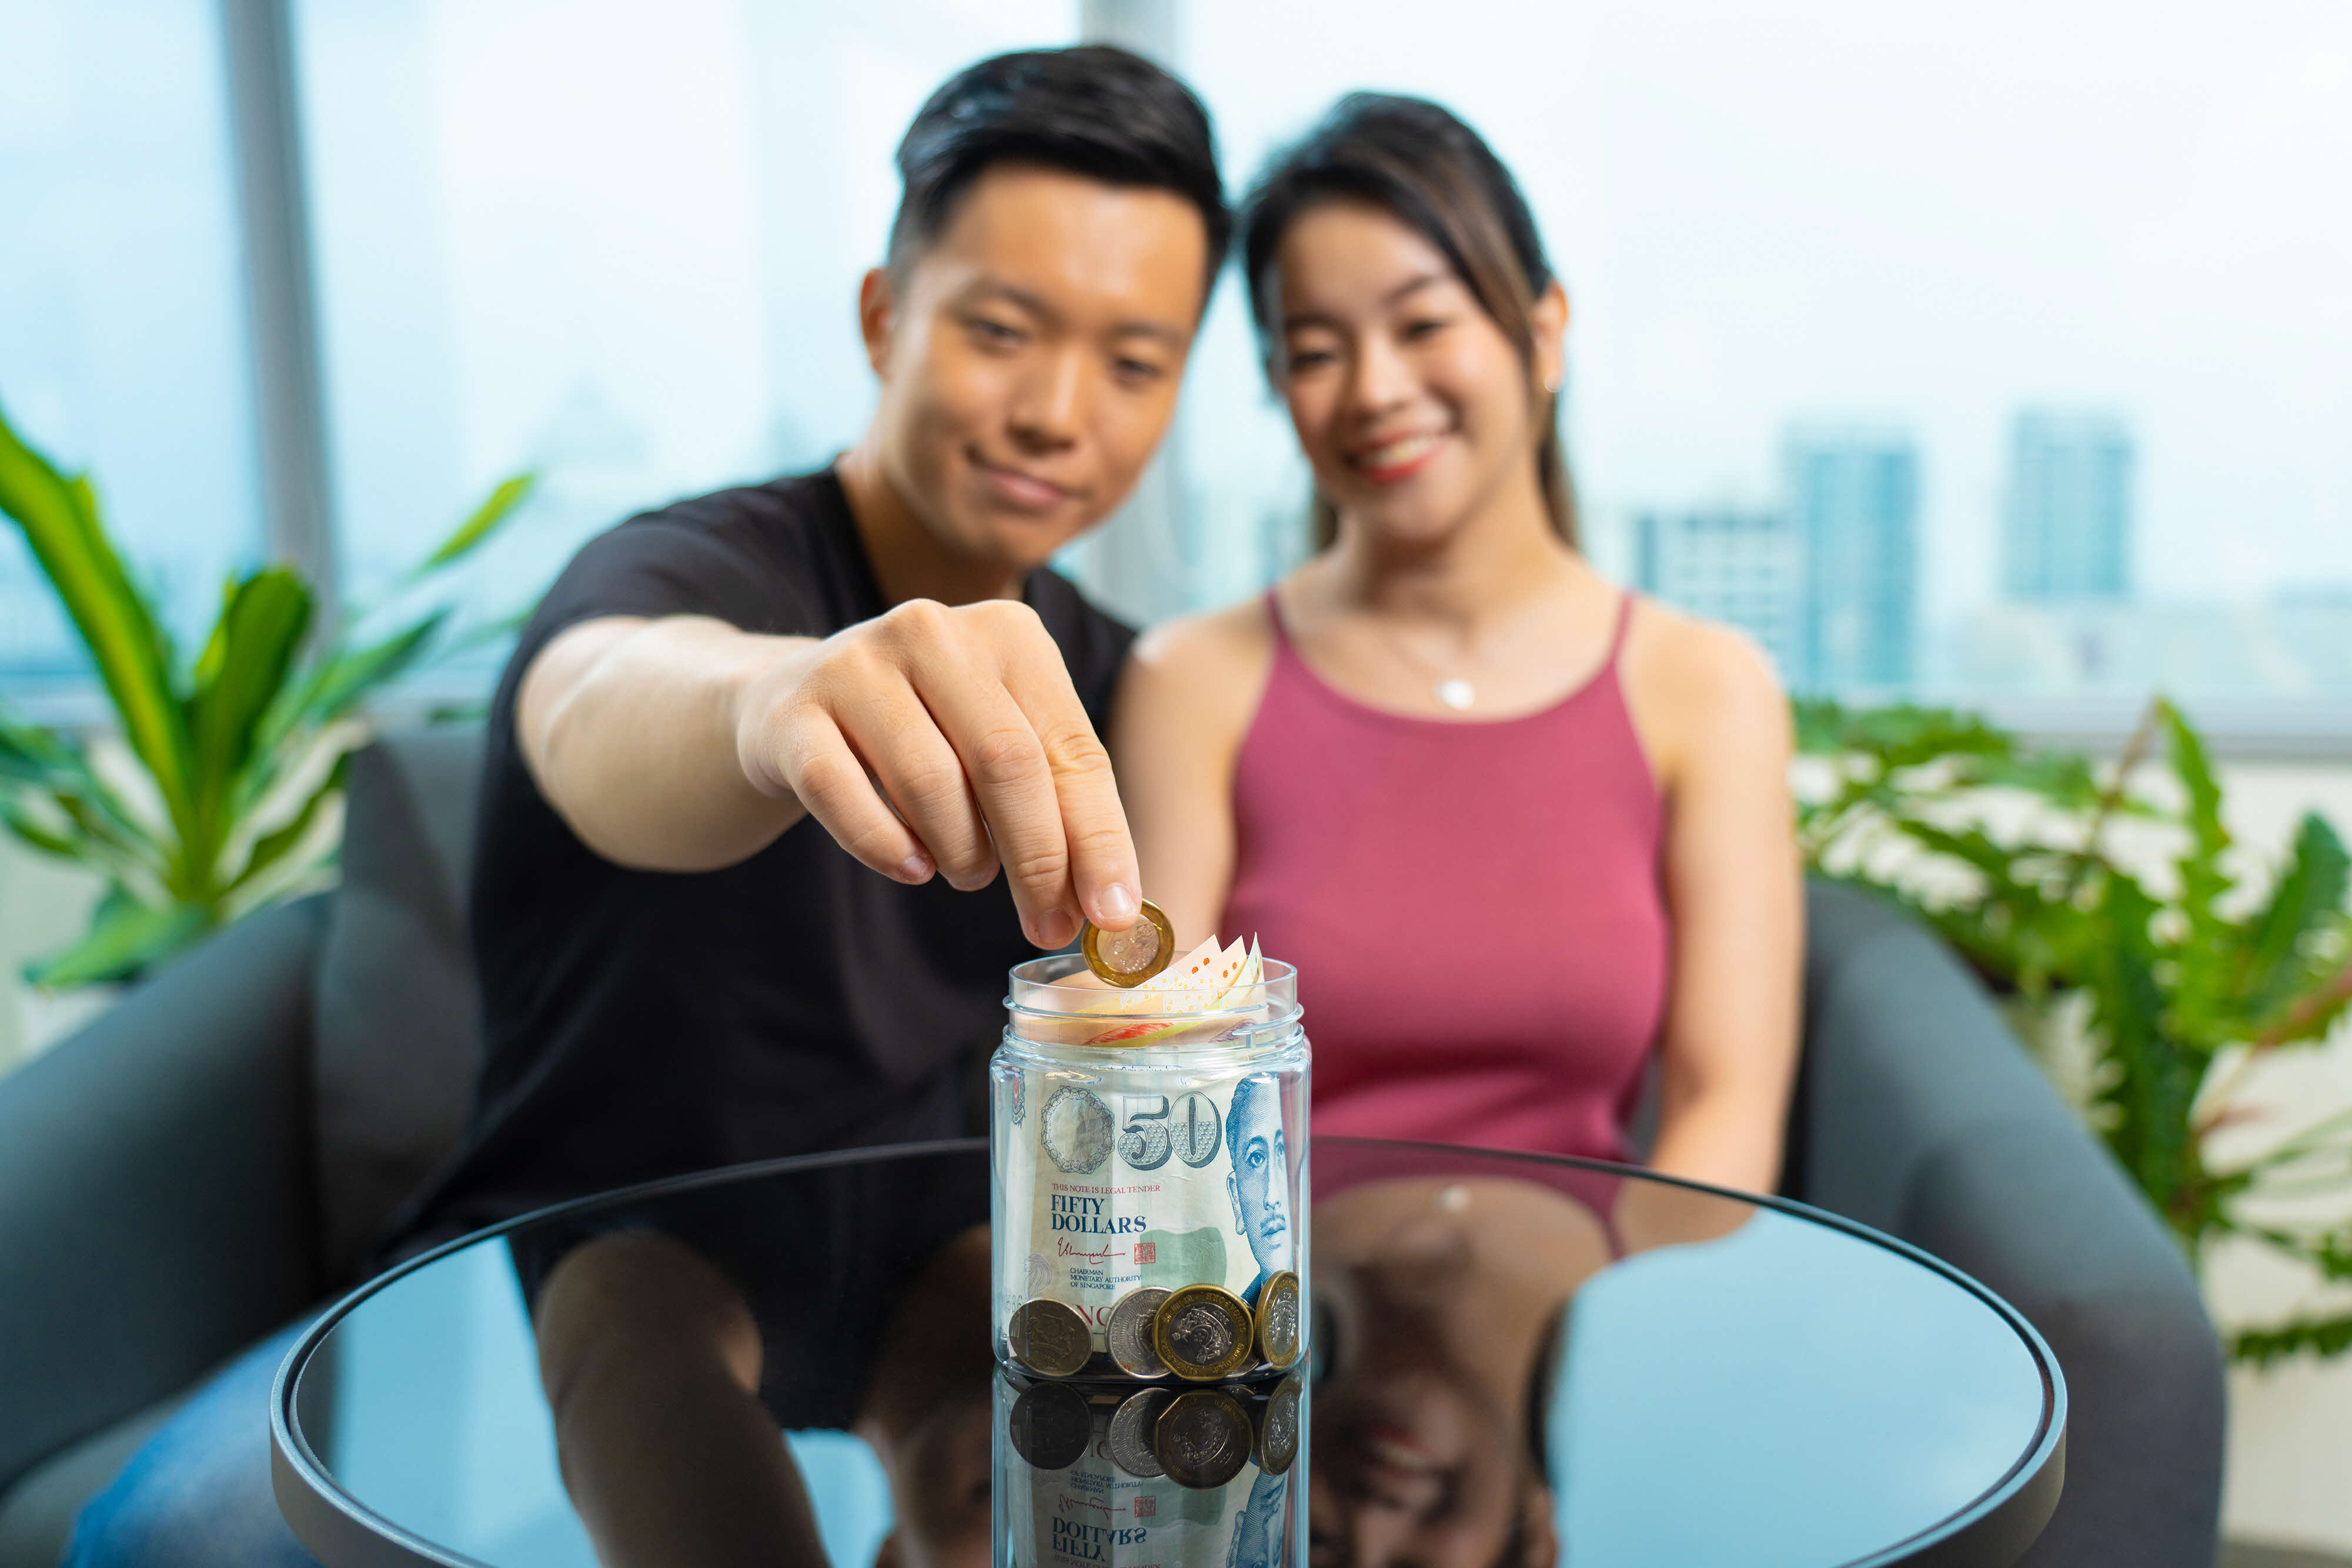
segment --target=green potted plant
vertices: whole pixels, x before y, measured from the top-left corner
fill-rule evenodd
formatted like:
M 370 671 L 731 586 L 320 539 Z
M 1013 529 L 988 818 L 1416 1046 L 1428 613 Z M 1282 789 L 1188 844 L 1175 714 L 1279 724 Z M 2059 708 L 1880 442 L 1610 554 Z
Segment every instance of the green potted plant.
M 2252 875 L 2231 852 L 2219 786 L 2202 739 L 2179 711 L 2159 699 L 2104 781 L 2084 757 L 2034 750 L 1974 716 L 1911 706 L 1854 712 L 1823 701 L 1798 704 L 1800 750 L 1816 760 L 1801 808 L 1800 841 L 1816 873 L 1872 888 L 1935 926 L 2010 1004 L 2024 1036 L 2045 1049 L 2072 1036 L 2086 1058 L 2070 1076 L 2083 1113 L 2173 1230 L 2194 1266 L 2221 1238 L 2239 1237 L 2280 1252 L 2326 1281 L 2352 1282 L 2352 1110 L 2275 1131 L 2245 1095 L 2250 1071 L 2274 1053 L 2320 1045 L 2352 1003 L 2352 912 L 2347 909 L 2348 856 L 2337 832 L 2316 813 L 2304 816 L 2283 865 Z M 2352 1348 L 2352 1312 L 2232 1330 L 2232 1354 L 2260 1364 L 2303 1353 L 2329 1357 Z M 2152 779 L 2141 766 L 2160 737 L 2166 767 Z
M 349 617 L 314 635 L 311 589 L 289 568 L 271 564 L 228 580 L 218 616 L 194 659 L 183 658 L 110 537 L 89 477 L 63 474 L 0 416 L 0 511 L 16 524 L 76 631 L 113 712 L 112 732 L 88 735 L 25 722 L 0 705 L 0 825 L 32 849 L 97 871 L 106 887 L 88 929 L 68 946 L 27 967 L 26 978 L 55 989 L 128 980 L 212 929 L 319 879 L 331 861 L 348 753 L 366 737 L 361 709 L 371 695 L 443 649 L 453 610 L 445 603 L 373 638 L 359 635 L 367 617 Z M 521 503 L 534 482 L 527 474 L 504 482 L 399 585 L 409 591 L 476 550 Z

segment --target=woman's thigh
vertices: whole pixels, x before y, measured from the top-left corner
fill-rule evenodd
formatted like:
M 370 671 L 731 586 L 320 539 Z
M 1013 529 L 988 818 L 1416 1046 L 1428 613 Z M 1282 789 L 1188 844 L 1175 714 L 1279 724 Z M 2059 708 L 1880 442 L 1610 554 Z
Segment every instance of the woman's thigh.
M 313 1560 L 290 1532 L 276 1505 L 270 1482 L 268 1395 L 277 1368 L 308 1323 L 289 1327 L 252 1348 L 213 1378 L 171 1417 L 79 1515 L 63 1563 L 68 1568 L 317 1568 Z

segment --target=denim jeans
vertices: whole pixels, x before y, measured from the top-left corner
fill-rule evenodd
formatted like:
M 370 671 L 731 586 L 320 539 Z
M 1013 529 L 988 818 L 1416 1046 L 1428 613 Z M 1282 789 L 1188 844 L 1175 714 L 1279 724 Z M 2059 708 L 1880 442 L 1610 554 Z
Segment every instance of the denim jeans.
M 292 1326 L 251 1348 L 193 1396 L 131 1458 L 114 1479 L 81 1510 L 63 1560 L 63 1568 L 318 1568 L 282 1519 L 272 1493 L 269 1456 L 269 1390 L 278 1367 L 308 1325 Z

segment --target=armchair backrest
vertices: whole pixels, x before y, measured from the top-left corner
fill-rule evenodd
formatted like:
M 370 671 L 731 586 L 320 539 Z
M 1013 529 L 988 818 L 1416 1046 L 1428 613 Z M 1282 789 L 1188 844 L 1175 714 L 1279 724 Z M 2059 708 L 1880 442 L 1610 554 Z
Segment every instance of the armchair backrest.
M 468 725 L 387 735 L 353 755 L 339 886 L 333 898 L 313 989 L 314 1128 L 323 1260 L 330 1280 L 346 1280 L 394 1208 L 420 1186 L 452 1149 L 465 1126 L 481 1052 L 478 1005 L 466 919 L 474 821 L 482 763 L 483 731 Z

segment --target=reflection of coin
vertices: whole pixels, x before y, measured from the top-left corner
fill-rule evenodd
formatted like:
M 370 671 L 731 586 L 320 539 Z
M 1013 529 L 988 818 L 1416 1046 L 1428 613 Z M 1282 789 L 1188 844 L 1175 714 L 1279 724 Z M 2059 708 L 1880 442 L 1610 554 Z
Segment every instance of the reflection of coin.
M 1171 1134 L 1177 1155 L 1187 1166 L 1196 1168 L 1204 1167 L 1218 1156 L 1223 1134 L 1223 1121 L 1213 1101 L 1195 1091 L 1183 1095 L 1175 1103 L 1169 1118 Z
M 1075 1309 L 1058 1301 L 1042 1297 L 1024 1302 L 1013 1312 L 1007 1326 L 1008 1349 L 1016 1359 L 1034 1372 L 1052 1377 L 1072 1376 L 1084 1370 L 1091 1352 L 1091 1333 L 1086 1321 Z
M 1103 932 L 1089 922 L 1081 926 L 1080 949 L 1091 972 L 1105 983 L 1123 988 L 1135 987 L 1162 972 L 1178 954 L 1171 923 L 1157 905 L 1143 900 L 1139 918 L 1122 932 Z
M 1271 1276 L 1261 1289 L 1255 1312 L 1256 1348 L 1260 1356 L 1269 1364 L 1286 1371 L 1297 1359 L 1300 1349 L 1300 1318 L 1299 1281 L 1295 1273 L 1285 1270 Z
M 1113 1120 L 1108 1107 L 1090 1091 L 1076 1086 L 1066 1086 L 1050 1097 L 1040 1123 L 1040 1140 L 1048 1157 L 1065 1173 L 1087 1175 L 1098 1169 L 1109 1155 L 1113 1139 Z
M 1154 1315 L 1171 1292 L 1165 1288 L 1146 1286 L 1129 1291 L 1112 1308 L 1106 1333 L 1110 1357 L 1129 1375 L 1141 1378 L 1166 1377 L 1169 1369 L 1153 1346 L 1151 1335 Z
M 1160 1416 L 1153 1430 L 1154 1449 L 1168 1476 L 1187 1488 L 1201 1490 L 1218 1488 L 1234 1479 L 1250 1459 L 1251 1428 L 1247 1415 L 1233 1398 L 1220 1390 L 1193 1390 L 1176 1396 Z
M 1055 1384 L 1037 1384 L 1022 1393 L 1008 1416 L 1008 1436 L 1015 1450 L 1028 1464 L 1040 1470 L 1058 1470 L 1069 1467 L 1085 1454 L 1092 1435 L 1092 1416 L 1085 1399 L 1069 1386 Z
M 1108 1423 L 1107 1445 L 1111 1459 L 1122 1471 L 1139 1479 L 1155 1479 L 1164 1474 L 1164 1467 L 1153 1450 L 1151 1436 L 1161 1411 L 1174 1396 L 1165 1389 L 1148 1389 L 1132 1396 L 1117 1407 Z
M 1153 1346 L 1171 1369 L 1187 1380 L 1210 1382 L 1232 1375 L 1249 1362 L 1255 1330 L 1250 1310 L 1241 1298 L 1219 1286 L 1198 1283 L 1174 1291 L 1153 1318 Z
M 1259 1431 L 1253 1457 L 1262 1470 L 1273 1476 L 1286 1473 L 1297 1457 L 1300 1431 L 1299 1413 L 1303 1384 L 1296 1375 L 1286 1379 L 1272 1394 L 1259 1414 Z

